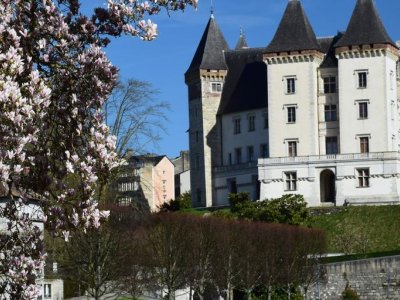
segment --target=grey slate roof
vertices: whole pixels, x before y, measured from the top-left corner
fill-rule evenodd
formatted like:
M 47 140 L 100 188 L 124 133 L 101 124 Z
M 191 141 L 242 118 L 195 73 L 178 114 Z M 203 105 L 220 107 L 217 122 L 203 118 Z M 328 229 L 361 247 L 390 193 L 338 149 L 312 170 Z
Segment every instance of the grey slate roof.
M 346 31 L 342 38 L 336 43 L 335 47 L 340 47 L 356 45 L 383 44 L 389 44 L 396 46 L 392 39 L 388 35 L 374 4 L 374 0 L 358 0 Z
M 321 49 L 322 52 L 326 54 L 324 59 L 320 66 L 320 68 L 326 68 L 337 67 L 338 65 L 338 61 L 335 55 L 335 47 L 334 47 L 337 42 L 343 35 L 343 34 L 339 32 L 336 36 L 332 37 L 322 38 L 318 38 L 318 41 L 320 45 Z
M 186 73 L 197 70 L 201 69 L 226 70 L 227 66 L 225 62 L 224 51 L 229 50 L 229 47 L 213 16 L 211 16 L 202 37 L 194 56 L 192 61 Z
M 238 41 L 235 47 L 235 50 L 243 49 L 248 48 L 248 46 L 245 35 L 242 33 L 241 33 Z
M 228 72 L 222 94 L 221 103 L 218 111 L 218 115 L 233 113 L 255 109 L 266 108 L 268 103 L 267 80 L 267 67 L 262 58 L 263 52 L 266 50 L 263 48 L 251 48 L 231 51 L 227 51 L 225 54 L 226 61 L 228 66 Z
M 321 50 L 311 25 L 299 0 L 290 0 L 288 4 L 274 37 L 270 44 L 267 46 L 266 53 L 285 52 L 291 51 L 312 50 Z

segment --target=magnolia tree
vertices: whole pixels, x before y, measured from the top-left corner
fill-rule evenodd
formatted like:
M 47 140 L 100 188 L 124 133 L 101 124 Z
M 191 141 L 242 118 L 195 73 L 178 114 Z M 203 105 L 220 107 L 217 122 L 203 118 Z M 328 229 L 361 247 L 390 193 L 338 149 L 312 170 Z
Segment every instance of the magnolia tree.
M 146 40 L 153 40 L 157 34 L 157 25 L 148 20 L 146 16 L 157 14 L 164 8 L 171 11 L 182 10 L 188 5 L 196 6 L 198 0 L 153 0 L 144 2 L 137 0 L 107 0 L 107 7 L 95 9 L 93 16 L 86 16 L 80 13 L 80 0 L 1 0 L 0 8 L 0 192 L 8 201 L 0 209 L 0 219 L 7 220 L 5 231 L 0 236 L 0 295 L 8 295 L 13 299 L 35 299 L 39 292 L 36 281 L 42 270 L 45 256 L 40 229 L 32 220 L 32 216 L 26 208 L 28 198 L 37 198 L 43 216 L 42 220 L 53 234 L 68 239 L 70 230 L 97 228 L 108 213 L 97 208 L 98 187 L 107 182 L 111 169 L 119 165 L 115 150 L 115 139 L 104 122 L 101 109 L 116 83 L 117 70 L 108 60 L 102 49 L 110 42 L 108 36 L 130 35 Z

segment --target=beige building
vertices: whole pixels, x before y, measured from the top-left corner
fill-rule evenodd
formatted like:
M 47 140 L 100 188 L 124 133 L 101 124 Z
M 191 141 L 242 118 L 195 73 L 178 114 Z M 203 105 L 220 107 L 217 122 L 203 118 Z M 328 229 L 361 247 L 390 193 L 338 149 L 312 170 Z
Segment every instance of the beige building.
M 131 205 L 142 211 L 157 211 L 162 204 L 175 198 L 174 185 L 174 166 L 170 160 L 165 156 L 160 156 L 148 154 L 137 156 L 127 156 L 124 163 L 121 167 L 119 171 L 117 180 L 113 184 L 113 189 L 116 194 L 116 200 L 118 204 L 124 206 Z

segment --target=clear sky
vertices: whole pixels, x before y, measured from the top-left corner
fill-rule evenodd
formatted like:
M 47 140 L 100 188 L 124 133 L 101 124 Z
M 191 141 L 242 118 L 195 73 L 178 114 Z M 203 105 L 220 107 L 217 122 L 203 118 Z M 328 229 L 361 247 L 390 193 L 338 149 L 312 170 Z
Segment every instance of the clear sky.
M 173 13 L 168 17 L 165 12 L 153 19 L 159 25 L 159 35 L 157 39 L 151 42 L 143 42 L 136 38 L 124 37 L 113 41 L 106 51 L 112 63 L 120 69 L 120 74 L 123 79 L 133 78 L 150 82 L 154 87 L 160 91 L 159 98 L 170 103 L 172 111 L 168 113 L 169 121 L 166 125 L 168 132 L 159 143 L 158 148 L 149 149 L 150 152 L 167 155 L 171 157 L 178 156 L 180 150 L 188 149 L 188 137 L 186 132 L 188 128 L 188 111 L 187 88 L 184 82 L 184 73 L 189 66 L 210 16 L 210 0 L 199 0 L 199 6 L 197 11 L 189 7 L 184 13 L 180 12 Z M 235 47 L 241 27 L 244 29 L 249 47 L 264 47 L 270 42 L 276 30 L 288 1 L 284 0 L 214 0 L 214 12 L 215 18 L 231 48 Z M 357 0 L 301 0 L 315 32 L 318 37 L 335 35 L 339 31 L 345 30 Z M 378 11 L 389 34 L 394 41 L 400 40 L 400 0 L 375 0 Z M 93 3 L 105 3 L 98 0 L 83 0 Z

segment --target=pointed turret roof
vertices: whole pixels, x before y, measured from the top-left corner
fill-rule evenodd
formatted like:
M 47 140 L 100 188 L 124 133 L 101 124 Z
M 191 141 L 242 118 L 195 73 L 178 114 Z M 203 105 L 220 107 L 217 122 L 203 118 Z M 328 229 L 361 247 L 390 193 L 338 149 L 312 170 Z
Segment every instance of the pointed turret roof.
M 346 31 L 342 38 L 336 43 L 335 47 L 340 47 L 358 45 L 381 44 L 389 44 L 396 46 L 392 39 L 388 35 L 386 30 L 377 11 L 373 0 L 357 0 L 357 2 L 348 26 Z
M 202 69 L 227 70 L 227 66 L 225 61 L 224 52 L 225 51 L 230 49 L 224 37 L 217 24 L 213 15 L 211 16 L 202 37 L 194 56 L 189 68 L 188 67 L 187 73 L 191 71 Z
M 289 0 L 289 1 L 281 21 L 273 39 L 266 49 L 266 53 L 310 50 L 321 50 L 315 34 L 303 8 L 299 0 Z
M 248 48 L 248 44 L 247 43 L 246 38 L 242 29 L 241 28 L 240 36 L 235 48 L 235 50 L 238 50 Z

